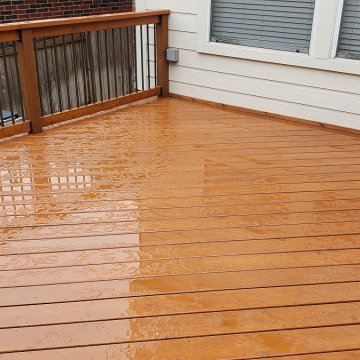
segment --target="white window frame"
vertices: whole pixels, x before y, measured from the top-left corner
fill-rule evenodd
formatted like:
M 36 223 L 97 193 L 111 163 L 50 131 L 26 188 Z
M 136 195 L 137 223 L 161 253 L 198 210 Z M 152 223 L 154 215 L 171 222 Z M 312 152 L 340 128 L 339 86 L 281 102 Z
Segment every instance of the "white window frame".
M 311 42 L 309 54 L 295 53 L 283 51 L 243 46 L 239 45 L 210 42 L 211 0 L 198 0 L 199 6 L 198 12 L 197 51 L 201 53 L 265 62 L 275 63 L 294 66 L 318 69 L 360 75 L 360 71 L 359 62 L 349 59 L 335 58 L 340 27 L 343 4 L 343 0 L 315 0 L 315 8 Z
M 334 28 L 333 40 L 331 54 L 331 58 L 336 58 L 340 33 L 341 27 L 342 16 L 344 5 L 344 1 L 346 0 L 338 0 L 335 23 Z

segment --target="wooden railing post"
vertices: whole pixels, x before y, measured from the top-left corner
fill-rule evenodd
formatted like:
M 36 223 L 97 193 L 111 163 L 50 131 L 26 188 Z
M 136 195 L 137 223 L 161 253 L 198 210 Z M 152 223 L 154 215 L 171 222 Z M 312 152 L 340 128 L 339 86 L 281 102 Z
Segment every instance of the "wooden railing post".
M 157 84 L 162 88 L 161 95 L 163 97 L 167 97 L 169 94 L 169 65 L 166 59 L 166 53 L 168 46 L 168 14 L 160 15 L 160 23 L 158 23 L 156 28 L 157 46 Z
M 19 65 L 24 107 L 26 118 L 30 123 L 31 131 L 33 133 L 37 133 L 42 132 L 41 119 L 41 112 L 37 74 L 35 53 L 32 30 L 30 29 L 21 30 L 19 42 L 17 44 Z

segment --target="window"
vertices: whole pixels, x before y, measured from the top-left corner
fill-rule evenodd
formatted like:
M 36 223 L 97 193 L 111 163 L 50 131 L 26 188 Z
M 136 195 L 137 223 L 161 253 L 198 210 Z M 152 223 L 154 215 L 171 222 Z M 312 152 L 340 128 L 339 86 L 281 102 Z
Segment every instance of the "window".
M 348 58 L 355 59 L 360 59 L 360 0 L 345 0 L 344 5 L 341 25 L 340 30 L 337 54 L 338 57 Z
M 212 0 L 211 11 L 210 41 L 215 42 L 227 43 L 255 47 L 303 53 L 309 53 L 313 19 L 314 15 L 315 0 Z M 349 3 L 359 2 L 360 0 L 348 0 Z

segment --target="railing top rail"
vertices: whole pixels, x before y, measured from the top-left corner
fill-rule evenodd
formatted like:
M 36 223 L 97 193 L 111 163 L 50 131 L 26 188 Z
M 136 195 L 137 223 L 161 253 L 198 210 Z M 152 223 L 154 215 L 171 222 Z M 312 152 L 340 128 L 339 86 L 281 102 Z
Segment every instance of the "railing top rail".
M 135 12 L 128 12 L 113 14 L 93 15 L 89 16 L 85 16 L 66 18 L 61 18 L 29 21 L 3 24 L 0 24 L 0 32 L 10 32 L 27 29 L 44 29 L 54 27 L 59 27 L 73 25 L 79 25 L 83 24 L 84 26 L 92 24 L 97 24 L 115 21 L 123 20 L 138 19 L 150 17 L 155 16 L 166 15 L 170 14 L 170 10 L 147 10 L 149 11 Z

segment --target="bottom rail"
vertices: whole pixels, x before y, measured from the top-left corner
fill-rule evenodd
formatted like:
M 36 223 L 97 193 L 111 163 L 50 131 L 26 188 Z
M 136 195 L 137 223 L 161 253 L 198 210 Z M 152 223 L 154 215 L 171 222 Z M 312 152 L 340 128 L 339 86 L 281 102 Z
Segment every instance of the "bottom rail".
M 26 133 L 30 132 L 30 123 L 28 122 L 23 122 L 14 125 L 10 125 L 5 127 L 0 128 L 0 140 L 3 139 L 17 135 Z
M 41 120 L 42 127 L 44 127 L 55 124 L 61 122 L 70 120 L 103 111 L 118 107 L 124 105 L 155 96 L 159 96 L 161 93 L 161 87 L 155 87 L 155 88 L 126 95 L 116 98 L 101 102 L 96 103 L 65 111 L 42 117 Z

